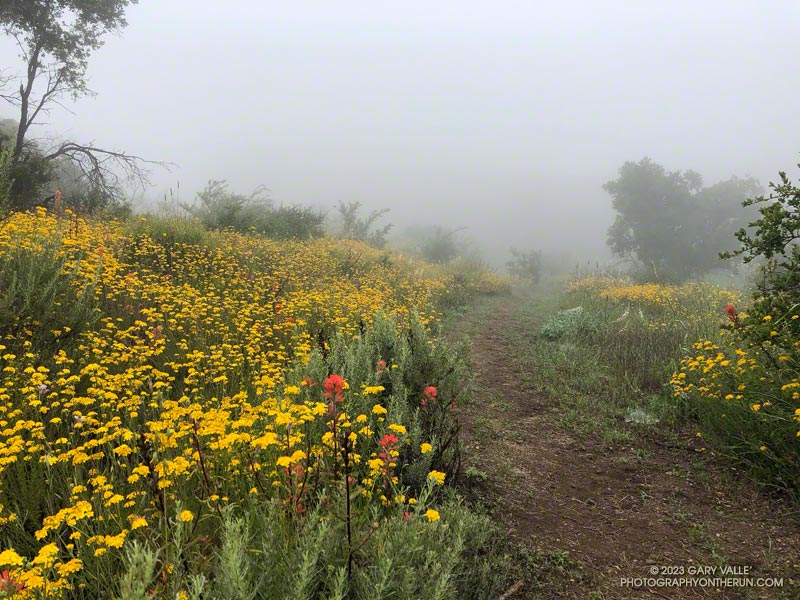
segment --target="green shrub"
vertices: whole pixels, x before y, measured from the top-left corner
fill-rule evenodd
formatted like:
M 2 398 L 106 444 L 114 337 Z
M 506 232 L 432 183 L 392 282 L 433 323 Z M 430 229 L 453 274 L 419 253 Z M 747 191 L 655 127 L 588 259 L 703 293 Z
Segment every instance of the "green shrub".
M 745 467 L 755 478 L 766 486 L 787 492 L 800 500 L 800 361 L 797 357 L 800 335 L 800 247 L 797 243 L 797 232 L 800 227 L 800 187 L 793 185 L 785 173 L 780 172 L 780 184 L 770 183 L 771 194 L 744 201 L 744 206 L 758 206 L 760 217 L 735 234 L 742 247 L 724 256 L 743 256 L 745 263 L 763 261 L 763 273 L 751 307 L 739 315 L 734 305 L 726 308 L 730 322 L 724 336 L 701 338 L 682 362 L 672 381 L 676 395 L 683 400 L 687 409 L 697 418 L 702 435 L 714 447 Z
M 528 284 L 532 285 L 536 284 L 540 280 L 542 273 L 542 255 L 541 251 L 532 250 L 524 251 L 511 247 L 510 251 L 512 255 L 512 259 L 507 264 L 508 272 L 514 277 Z
M 440 226 L 434 226 L 427 229 L 423 229 L 419 233 L 418 251 L 424 260 L 432 264 L 446 264 L 450 262 L 463 252 L 463 246 L 457 235 L 464 228 L 444 228 Z
M 212 245 L 213 237 L 202 223 L 197 220 L 171 216 L 156 216 L 152 215 L 138 217 L 128 222 L 125 228 L 125 234 L 132 238 L 147 236 L 155 243 L 167 246 L 174 246 L 178 244 L 203 245 Z
M 373 210 L 367 217 L 361 217 L 359 213 L 361 206 L 361 202 L 340 202 L 337 208 L 341 221 L 340 238 L 362 241 L 376 248 L 384 248 L 386 244 L 386 238 L 393 225 L 389 224 L 379 228 L 376 224 L 390 209 Z
M 574 339 L 581 337 L 586 338 L 591 338 L 587 341 L 594 341 L 601 330 L 601 325 L 590 314 L 589 316 L 582 306 L 578 306 L 570 309 L 560 310 L 547 321 L 542 327 L 540 332 L 543 337 L 552 341 L 571 338 Z
M 256 231 L 276 240 L 302 240 L 317 237 L 321 237 L 324 233 L 323 227 L 325 215 L 319 211 L 308 207 L 297 205 L 281 205 L 265 211 L 257 218 L 253 226 Z
M 354 398 L 348 408 L 350 414 L 369 413 L 377 403 L 387 408 L 386 421 L 406 424 L 411 443 L 400 450 L 400 462 L 405 466 L 400 475 L 401 482 L 415 490 L 421 489 L 431 469 L 444 472 L 449 480 L 455 477 L 460 465 L 459 426 L 453 409 L 469 399 L 472 389 L 466 354 L 463 348 L 453 348 L 436 339 L 417 316 L 411 315 L 400 330 L 394 318 L 379 314 L 372 327 L 354 340 L 336 336 L 328 345 L 326 358 L 317 352 L 297 376 L 309 374 L 319 382 L 330 372 L 339 373 L 357 391 L 366 387 L 383 389 L 373 394 L 362 394 Z M 422 454 L 421 443 L 430 443 L 434 449 Z M 435 398 L 425 392 L 431 386 L 436 388 Z
M 229 192 L 226 181 L 210 181 L 206 188 L 197 195 L 198 204 L 181 206 L 208 229 L 232 229 L 241 233 L 250 232 L 258 232 L 277 240 L 306 239 L 323 235 L 324 214 L 311 208 L 296 205 L 275 207 L 262 186 L 248 196 Z
M 33 330 L 38 334 L 30 341 L 37 350 L 54 349 L 92 325 L 101 315 L 94 297 L 94 285 L 79 288 L 75 281 L 82 257 L 69 257 L 63 252 L 60 239 L 54 238 L 43 243 L 39 247 L 20 244 L 9 252 L 0 255 L 0 334 L 4 337 L 11 335 L 22 344 Z
M 481 599 L 495 597 L 506 586 L 512 558 L 506 553 L 495 551 L 503 536 L 487 516 L 475 514 L 453 499 L 447 499 L 439 509 L 440 521 L 429 521 L 425 514 L 429 506 L 422 495 L 414 513 L 396 512 L 377 523 L 369 513 L 355 515 L 358 548 L 352 575 L 348 577 L 346 534 L 342 517 L 320 509 L 308 514 L 301 527 L 291 521 L 280 502 L 251 503 L 238 507 L 236 517 L 230 509 L 219 518 L 215 516 L 219 545 L 211 561 L 202 560 L 197 548 L 185 542 L 186 528 L 177 518 L 161 559 L 174 564 L 170 582 L 166 585 L 153 580 L 153 567 L 160 559 L 154 551 L 137 543 L 127 550 L 123 574 L 116 583 L 117 598 L 144 599 L 143 590 L 161 591 L 160 597 L 175 597 L 182 591 L 188 591 L 188 597 L 209 600 L 268 600 L 323 599 L 380 600 L 384 598 L 445 599 Z M 328 499 L 330 504 L 341 503 L 341 498 L 333 496 Z
M 713 448 L 743 466 L 758 481 L 770 488 L 787 492 L 800 500 L 800 444 L 797 439 L 800 422 L 800 370 L 795 355 L 797 347 L 796 338 L 787 335 L 783 324 L 792 318 L 772 323 L 771 330 L 777 333 L 768 342 L 753 342 L 745 317 L 718 343 L 705 339 L 696 343 L 691 354 L 684 359 L 672 379 L 675 395 L 682 400 L 686 411 L 696 419 L 703 439 Z

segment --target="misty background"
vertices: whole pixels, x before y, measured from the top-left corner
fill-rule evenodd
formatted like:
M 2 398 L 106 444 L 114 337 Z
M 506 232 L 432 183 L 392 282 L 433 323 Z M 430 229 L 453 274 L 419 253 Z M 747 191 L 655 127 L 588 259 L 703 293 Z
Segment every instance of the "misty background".
M 800 161 L 798 133 L 800 86 L 794 77 L 800 49 L 800 2 L 451 2 L 361 3 L 239 1 L 225 5 L 204 0 L 141 1 L 126 11 L 128 26 L 89 58 L 88 83 L 97 94 L 54 110 L 32 136 L 78 137 L 154 160 L 174 162 L 173 171 L 153 170 L 153 187 L 135 194 L 139 207 L 154 207 L 168 195 L 189 203 L 210 179 L 226 179 L 231 190 L 247 194 L 263 183 L 277 203 L 311 205 L 335 214 L 337 203 L 360 201 L 366 209 L 391 208 L 385 219 L 399 230 L 429 224 L 467 228 L 464 233 L 497 265 L 504 263 L 510 246 L 557 251 L 568 249 L 585 258 L 609 257 L 605 234 L 613 219 L 610 196 L 600 188 L 627 161 L 649 156 L 668 170 L 694 169 L 709 185 L 733 175 L 756 177 L 763 186 Z M 1 68 L 16 73 L 22 66 L 12 40 L 0 39 Z M 16 118 L 13 106 L 1 105 L 0 118 Z

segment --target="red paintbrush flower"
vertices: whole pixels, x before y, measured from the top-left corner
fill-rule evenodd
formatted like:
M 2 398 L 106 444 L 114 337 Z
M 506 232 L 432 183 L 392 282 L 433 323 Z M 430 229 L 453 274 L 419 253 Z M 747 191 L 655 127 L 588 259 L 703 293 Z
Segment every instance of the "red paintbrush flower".
M 327 399 L 334 400 L 337 402 L 341 402 L 343 398 L 342 392 L 344 384 L 343 378 L 337 374 L 333 374 L 326 378 L 323 383 L 324 389 L 323 396 Z
M 730 321 L 736 325 L 740 324 L 739 323 L 739 318 L 738 314 L 735 309 L 734 306 L 729 304 L 725 307 L 725 311 Z
M 438 392 L 436 387 L 432 386 L 427 386 L 423 393 L 423 397 L 420 401 L 421 406 L 426 406 L 428 402 L 432 402 L 436 399 Z
M 17 592 L 21 591 L 25 588 L 25 584 L 16 580 L 12 574 L 7 570 L 3 570 L 0 574 L 0 592 Z

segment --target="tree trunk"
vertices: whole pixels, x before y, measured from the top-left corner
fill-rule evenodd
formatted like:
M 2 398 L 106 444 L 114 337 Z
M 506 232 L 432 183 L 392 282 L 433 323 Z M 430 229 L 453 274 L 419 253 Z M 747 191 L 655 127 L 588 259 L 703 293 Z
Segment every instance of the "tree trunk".
M 30 97 L 38 73 L 39 65 L 39 57 L 41 50 L 41 43 L 37 41 L 29 58 L 27 69 L 27 79 L 24 85 L 20 83 L 20 119 L 12 159 L 15 163 L 19 160 L 24 146 L 26 133 L 29 126 L 29 117 L 28 117 Z

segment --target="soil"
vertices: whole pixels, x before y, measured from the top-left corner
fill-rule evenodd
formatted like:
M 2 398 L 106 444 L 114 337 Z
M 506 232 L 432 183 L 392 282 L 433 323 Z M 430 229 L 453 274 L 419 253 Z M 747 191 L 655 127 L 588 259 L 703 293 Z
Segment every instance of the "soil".
M 520 305 L 516 298 L 500 298 L 490 308 L 491 320 L 481 314 L 467 315 L 455 329 L 471 339 L 471 359 L 476 379 L 475 402 L 459 410 L 464 444 L 465 485 L 468 497 L 485 505 L 508 532 L 515 548 L 521 579 L 502 596 L 504 600 L 528 598 L 566 598 L 570 599 L 697 598 L 739 599 L 800 598 L 800 513 L 797 506 L 759 491 L 753 483 L 737 475 L 731 465 L 702 447 L 693 430 L 677 431 L 665 427 L 625 424 L 635 440 L 611 449 L 600 435 L 578 436 L 558 424 L 559 400 L 528 392 L 509 357 L 515 351 L 511 344 L 514 310 Z M 690 578 L 701 567 L 716 569 L 713 576 L 722 577 L 722 568 L 736 568 L 732 578 L 782 577 L 783 587 L 720 588 L 708 585 L 669 587 L 623 582 L 625 578 Z

